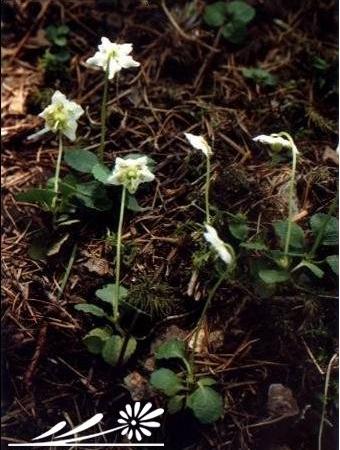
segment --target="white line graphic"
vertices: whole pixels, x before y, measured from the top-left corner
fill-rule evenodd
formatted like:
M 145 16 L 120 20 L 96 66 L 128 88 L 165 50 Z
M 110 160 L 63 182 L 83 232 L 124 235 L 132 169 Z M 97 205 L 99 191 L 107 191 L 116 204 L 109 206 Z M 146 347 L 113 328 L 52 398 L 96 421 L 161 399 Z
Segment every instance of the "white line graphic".
M 61 421 L 47 431 L 32 439 L 32 442 L 22 443 L 11 443 L 7 445 L 10 447 L 48 447 L 52 446 L 59 447 L 86 447 L 84 446 L 98 447 L 164 447 L 164 443 L 141 443 L 144 436 L 150 437 L 152 434 L 150 430 L 161 426 L 159 422 L 152 420 L 164 414 L 164 409 L 160 408 L 151 411 L 153 405 L 149 402 L 141 408 L 141 402 L 135 402 L 134 405 L 127 404 L 124 410 L 119 411 L 120 416 L 118 420 L 119 425 L 108 430 L 71 438 L 98 424 L 103 419 L 103 414 L 99 413 L 77 426 L 70 430 L 58 435 L 58 432 L 62 430 L 66 425 L 66 421 Z M 129 441 L 138 441 L 127 443 L 102 443 L 82 442 L 98 437 L 114 433 L 120 431 L 122 436 L 126 436 Z M 51 441 L 46 442 L 36 442 L 51 436 L 53 436 Z

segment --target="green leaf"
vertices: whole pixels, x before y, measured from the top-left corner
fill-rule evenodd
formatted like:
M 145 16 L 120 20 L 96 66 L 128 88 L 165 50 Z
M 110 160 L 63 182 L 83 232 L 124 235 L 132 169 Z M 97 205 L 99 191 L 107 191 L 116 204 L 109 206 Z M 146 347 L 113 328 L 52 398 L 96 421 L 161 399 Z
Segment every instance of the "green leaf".
M 101 300 L 107 303 L 112 304 L 113 304 L 113 301 L 116 301 L 116 285 L 117 284 L 113 283 L 112 284 L 108 284 L 97 290 L 96 289 L 95 295 Z M 126 298 L 128 294 L 128 290 L 123 286 L 121 284 L 119 287 L 119 299 L 120 301 Z
M 257 68 L 253 67 L 255 68 L 244 68 L 242 69 L 242 73 L 244 77 L 252 80 L 257 84 L 267 86 L 275 86 L 277 82 L 277 81 L 276 77 L 271 74 L 267 71 L 261 68 Z
M 229 230 L 232 235 L 237 239 L 241 241 L 243 241 L 247 238 L 249 231 L 249 229 L 245 219 L 241 220 L 241 218 L 240 217 L 240 221 L 236 221 L 232 223 L 229 224 Z
M 210 424 L 215 422 L 222 416 L 223 412 L 223 401 L 221 396 L 212 388 L 203 386 L 199 386 L 188 398 L 187 406 L 193 411 L 195 416 L 201 423 L 206 424 Z
M 92 304 L 88 304 L 84 303 L 86 304 L 78 304 L 74 306 L 75 309 L 82 312 L 89 313 L 97 317 L 102 317 L 106 316 L 106 313 L 104 311 L 104 310 L 97 306 Z
M 290 277 L 288 272 L 281 270 L 276 270 L 264 269 L 259 271 L 259 276 L 265 283 L 270 284 L 278 283 L 283 282 L 289 280 Z
M 300 226 L 293 222 L 291 226 L 290 247 L 297 249 L 301 249 L 305 247 L 304 232 Z M 277 236 L 279 237 L 281 246 L 284 247 L 285 243 L 286 235 L 288 227 L 288 220 L 283 220 L 274 224 L 274 229 Z
M 172 397 L 184 388 L 181 380 L 176 374 L 176 373 L 171 370 L 164 368 L 160 368 L 162 369 L 157 370 L 151 375 L 150 382 L 155 389 L 160 391 L 167 396 Z
M 268 248 L 266 244 L 264 242 L 260 241 L 254 241 L 252 242 L 241 243 L 239 247 L 243 247 L 249 250 L 260 251 L 264 251 L 268 250 Z
M 169 399 L 167 406 L 167 409 L 168 413 L 173 414 L 174 414 L 183 409 L 185 397 L 184 395 L 175 395 Z
M 241 23 L 235 22 L 230 22 L 228 23 L 222 27 L 221 32 L 224 38 L 228 40 L 230 42 L 234 44 L 239 44 L 243 42 L 245 40 L 247 31 L 245 26 Z
M 255 16 L 256 12 L 254 8 L 246 3 L 246 2 L 238 0 L 231 2 L 227 4 L 227 13 L 232 16 L 232 21 L 235 22 L 239 22 L 245 25 L 249 23 Z
M 65 151 L 64 159 L 67 164 L 72 168 L 80 172 L 87 173 L 91 173 L 94 166 L 98 164 L 98 160 L 97 156 L 93 153 L 87 150 L 83 149 L 71 149 Z
M 210 377 L 202 377 L 204 378 L 200 378 L 198 384 L 199 384 L 203 386 L 211 386 L 216 384 L 216 380 Z
M 69 239 L 70 235 L 71 234 L 67 233 L 59 238 L 59 239 L 55 241 L 50 245 L 49 246 L 46 254 L 48 255 L 46 256 L 51 256 L 55 255 L 59 253 L 63 244 Z
M 28 255 L 34 260 L 40 260 L 44 261 L 45 260 L 47 255 L 48 243 L 46 240 L 40 239 L 35 239 L 31 244 L 28 250 Z
M 135 212 L 140 212 L 145 211 L 151 209 L 150 207 L 141 207 L 138 203 L 134 195 L 129 194 L 128 196 L 126 205 L 127 209 L 128 209 Z
M 324 230 L 323 238 L 321 242 L 326 246 L 333 246 L 338 245 L 338 230 L 339 226 L 337 218 L 332 216 L 328 216 L 328 214 L 321 213 L 317 213 L 311 217 L 310 221 L 310 225 L 314 236 L 317 236 L 325 221 L 329 221 L 328 222 Z
M 106 166 L 98 162 L 98 163 L 93 166 L 92 169 L 92 174 L 95 179 L 104 184 L 106 184 L 108 178 L 111 172 L 110 171 Z
M 40 205 L 46 206 L 50 208 L 52 206 L 54 197 L 57 196 L 53 190 L 36 188 L 32 188 L 25 192 L 17 194 L 15 197 L 17 201 L 31 203 L 36 203 Z
M 332 270 L 336 275 L 339 275 L 339 259 L 338 255 L 331 255 L 326 258 L 326 261 Z
M 185 346 L 184 342 L 176 338 L 174 338 L 160 345 L 157 349 L 155 353 L 155 354 L 156 359 L 163 359 L 178 358 L 184 360 L 186 360 Z
M 119 361 L 120 355 L 124 344 L 124 340 L 121 336 L 115 335 L 107 339 L 102 350 L 102 356 L 105 361 L 112 366 L 116 366 Z M 128 343 L 124 352 L 124 355 L 121 361 L 124 363 L 128 361 L 135 351 L 137 346 L 137 341 L 132 337 L 130 337 Z
M 101 184 L 96 181 L 92 181 L 85 183 L 77 184 L 76 188 L 75 197 L 79 199 L 86 207 L 93 209 L 105 211 L 112 207 L 112 201 L 107 197 L 105 187 Z
M 220 27 L 225 22 L 227 13 L 227 5 L 226 3 L 222 1 L 218 1 L 206 7 L 204 12 L 203 19 L 206 24 L 213 27 Z
M 315 264 L 310 262 L 311 261 L 302 260 L 292 271 L 292 272 L 304 267 L 305 267 L 311 271 L 316 277 L 321 278 L 324 276 L 324 271 L 321 269 Z
M 96 328 L 91 330 L 83 339 L 83 341 L 87 348 L 90 353 L 96 354 L 100 354 L 102 351 L 105 341 L 110 338 L 112 334 L 112 330 L 107 327 L 103 328 Z

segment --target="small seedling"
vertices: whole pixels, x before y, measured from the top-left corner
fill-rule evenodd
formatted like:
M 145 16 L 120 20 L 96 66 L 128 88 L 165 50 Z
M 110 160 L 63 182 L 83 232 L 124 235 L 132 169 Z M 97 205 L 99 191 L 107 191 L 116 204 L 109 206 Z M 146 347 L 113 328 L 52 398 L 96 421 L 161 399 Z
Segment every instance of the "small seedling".
M 206 24 L 212 27 L 221 28 L 222 35 L 225 39 L 234 44 L 240 44 L 245 40 L 247 31 L 247 25 L 255 18 L 255 9 L 242 0 L 236 0 L 229 3 L 222 1 L 218 1 L 206 7 L 203 18 Z
M 223 400 L 220 394 L 210 386 L 215 386 L 216 382 L 212 377 L 199 376 L 199 374 L 195 374 L 193 366 L 189 359 L 186 351 L 184 342 L 177 339 L 171 339 L 158 347 L 155 353 L 156 360 L 164 362 L 168 361 L 177 360 L 182 369 L 181 371 L 174 371 L 164 367 L 157 370 L 151 375 L 150 382 L 153 387 L 168 397 L 168 412 L 173 415 L 185 408 L 190 409 L 196 418 L 203 424 L 210 424 L 215 422 L 223 415 Z

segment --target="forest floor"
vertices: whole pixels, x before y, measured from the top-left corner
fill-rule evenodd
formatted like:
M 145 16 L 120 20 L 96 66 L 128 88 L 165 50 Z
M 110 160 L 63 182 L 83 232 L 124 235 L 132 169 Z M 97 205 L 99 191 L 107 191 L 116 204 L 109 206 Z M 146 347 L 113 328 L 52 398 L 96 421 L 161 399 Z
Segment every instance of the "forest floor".
M 211 200 L 222 237 L 230 241 L 225 213 L 245 213 L 252 233 L 265 228 L 274 243 L 272 223 L 286 217 L 287 205 L 285 189 L 290 177 L 290 157 L 275 163 L 265 147 L 253 143 L 253 136 L 286 130 L 292 135 L 301 154 L 298 161 L 296 199 L 296 222 L 306 231 L 311 215 L 328 211 L 336 192 L 338 167 L 337 154 L 337 2 L 328 0 L 249 1 L 256 9 L 256 18 L 249 24 L 245 41 L 236 46 L 201 21 L 205 2 L 163 1 L 7 0 L 3 5 L 2 200 L 3 351 L 3 443 L 26 441 L 63 419 L 73 426 L 101 411 L 106 421 L 131 399 L 147 401 L 164 408 L 164 398 L 152 390 L 147 382 L 154 365 L 153 352 L 155 345 L 171 335 L 188 341 L 212 284 L 211 268 L 193 263 L 193 255 L 200 255 L 196 225 L 204 220 L 204 159 L 185 142 L 184 131 L 205 135 L 213 145 Z M 209 309 L 199 353 L 195 361 L 200 371 L 213 374 L 224 400 L 224 416 L 213 425 L 201 425 L 186 411 L 171 416 L 167 413 L 155 440 L 164 441 L 168 450 L 185 449 L 317 450 L 327 368 L 330 375 L 322 449 L 336 449 L 337 421 L 336 365 L 328 365 L 337 350 L 337 279 L 327 273 L 323 279 L 280 284 L 270 291 L 254 280 L 245 259 L 241 259 L 235 277 L 222 283 Z M 58 89 L 82 105 L 86 112 L 80 121 L 78 146 L 95 148 L 98 143 L 103 74 L 87 68 L 83 62 L 95 52 L 101 36 L 134 44 L 133 57 L 141 63 L 141 70 L 124 72 L 109 88 L 109 109 L 105 161 L 112 167 L 115 157 L 138 151 L 154 159 L 157 182 L 146 186 L 136 196 L 145 210 L 127 214 L 124 226 L 123 280 L 138 306 L 145 305 L 152 311 L 149 320 L 136 326 L 141 345 L 131 360 L 119 370 L 109 366 L 99 357 L 89 354 L 81 340 L 97 320 L 73 309 L 76 304 L 93 298 L 96 290 L 114 278 L 114 251 L 106 234 L 117 229 L 117 212 L 82 212 L 81 221 L 57 254 L 46 259 L 32 256 L 32 242 L 50 227 L 50 216 L 37 207 L 16 201 L 15 194 L 43 184 L 53 175 L 58 145 L 52 135 L 31 141 L 26 138 L 43 126 L 37 115 L 47 105 L 54 90 Z M 50 25 L 70 27 L 65 48 L 70 57 L 54 65 L 46 58 L 46 49 L 54 50 L 44 31 Z M 260 67 L 276 78 L 268 83 L 245 77 L 242 68 Z M 268 388 L 274 384 L 282 384 L 282 392 L 268 399 Z M 73 249 L 69 275 L 62 294 L 60 288 Z M 62 175 L 70 169 L 63 165 Z

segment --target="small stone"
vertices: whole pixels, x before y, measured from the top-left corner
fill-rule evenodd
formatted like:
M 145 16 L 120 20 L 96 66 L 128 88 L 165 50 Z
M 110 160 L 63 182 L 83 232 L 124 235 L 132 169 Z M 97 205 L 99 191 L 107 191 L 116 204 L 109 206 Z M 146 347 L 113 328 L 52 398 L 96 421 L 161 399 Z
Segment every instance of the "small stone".
M 139 372 L 135 371 L 127 375 L 124 379 L 124 383 L 130 393 L 131 397 L 133 401 L 139 401 L 144 400 L 153 396 L 154 395 L 150 387 L 147 379 L 142 376 Z
M 299 413 L 299 409 L 296 401 L 290 388 L 286 387 L 281 384 L 271 384 L 268 390 L 268 394 L 267 409 L 270 416 L 274 417 L 287 416 L 291 416 L 295 415 Z

